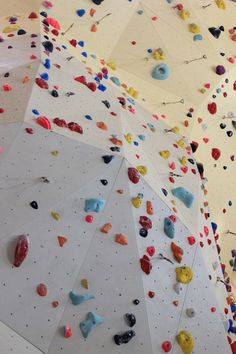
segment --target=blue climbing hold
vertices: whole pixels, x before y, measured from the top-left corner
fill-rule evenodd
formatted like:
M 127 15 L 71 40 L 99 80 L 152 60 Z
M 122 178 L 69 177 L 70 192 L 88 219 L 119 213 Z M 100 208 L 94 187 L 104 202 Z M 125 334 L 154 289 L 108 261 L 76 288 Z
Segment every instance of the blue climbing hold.
M 139 146 L 139 143 L 136 141 L 133 142 L 135 146 Z
M 134 99 L 133 99 L 130 97 L 128 97 L 127 100 L 128 101 L 133 105 L 135 105 L 135 103 Z
M 95 77 L 94 80 L 99 83 L 100 82 L 100 78 L 99 77 Z
M 50 69 L 51 67 L 51 63 L 50 59 L 45 59 L 45 60 L 44 64 L 43 64 L 46 69 Z
M 82 321 L 79 326 L 80 326 L 81 331 L 84 338 L 87 338 L 93 329 L 104 322 L 104 319 L 100 316 L 97 314 L 93 312 L 89 312 L 86 317 L 86 320 Z
M 152 73 L 152 77 L 157 80 L 165 80 L 169 77 L 170 73 L 170 70 L 167 64 L 163 63 L 158 65 L 153 69 Z
M 110 77 L 110 80 L 115 84 L 118 86 L 121 86 L 121 82 L 120 82 L 119 78 L 115 77 Z
M 168 217 L 167 216 L 164 220 L 164 231 L 167 236 L 172 239 L 174 238 L 175 234 L 175 229 L 174 222 Z
M 172 194 L 184 203 L 187 208 L 191 208 L 193 204 L 194 200 L 194 195 L 189 191 L 183 187 L 178 187 L 174 189 L 172 189 Z
M 103 74 L 103 78 L 107 80 L 108 79 L 108 75 L 107 74 Z
M 102 199 L 97 199 L 93 198 L 95 199 L 87 199 L 85 202 L 85 212 L 94 212 L 98 213 L 98 212 L 102 211 L 105 205 L 105 201 Z
M 153 51 L 151 48 L 148 48 L 147 51 L 150 55 Z
M 71 300 L 73 305 L 79 305 L 83 303 L 92 299 L 95 299 L 95 296 L 90 294 L 88 294 L 80 295 L 72 291 L 69 294 L 69 296 Z
M 67 46 L 66 45 L 62 45 L 63 50 L 64 49 L 67 49 Z
M 195 36 L 194 34 L 193 40 L 195 41 L 199 41 L 203 40 L 203 36 L 200 34 L 196 34 Z
M 145 136 L 141 134 L 142 135 L 138 135 L 138 138 L 143 141 L 145 141 Z
M 79 41 L 78 44 L 80 47 L 84 47 L 84 41 Z
M 76 12 L 79 17 L 81 17 L 85 15 L 86 13 L 85 9 L 78 9 Z
M 87 52 L 82 52 L 81 55 L 85 57 L 86 59 L 87 57 Z
M 99 84 L 97 88 L 101 91 L 104 92 L 107 90 L 107 87 L 101 84 L 100 85 Z
M 228 201 L 228 205 L 231 206 L 232 206 L 232 201 Z
M 49 80 L 49 76 L 48 73 L 42 73 L 40 76 L 43 80 L 48 81 Z
M 212 228 L 214 235 L 216 231 L 218 226 L 216 223 L 212 222 L 211 223 Z
M 96 60 L 97 58 L 98 57 L 94 54 L 89 55 L 94 59 Z
M 38 115 L 40 114 L 38 110 L 34 109 L 32 110 L 33 114 Z
M 164 195 L 167 196 L 168 194 L 168 193 L 166 189 L 163 188 L 161 189 Z
M 44 46 L 45 50 L 52 53 L 54 48 L 53 44 L 49 41 L 46 41 L 41 44 Z
M 92 117 L 89 115 L 85 115 L 85 118 L 88 120 L 92 120 Z

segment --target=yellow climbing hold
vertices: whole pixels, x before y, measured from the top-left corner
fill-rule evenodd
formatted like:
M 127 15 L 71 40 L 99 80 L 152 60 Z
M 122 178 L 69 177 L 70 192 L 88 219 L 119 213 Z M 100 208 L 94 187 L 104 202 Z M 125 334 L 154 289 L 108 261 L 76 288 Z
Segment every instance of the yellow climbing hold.
M 184 354 L 190 354 L 193 352 L 194 348 L 194 339 L 191 333 L 188 332 L 183 330 L 182 332 L 181 330 L 177 336 L 177 339 L 178 343 L 182 350 Z
M 51 215 L 55 220 L 60 221 L 61 219 L 60 215 L 56 212 L 52 211 L 51 214 Z
M 142 205 L 143 196 L 142 194 L 138 194 L 138 196 L 132 199 L 132 203 L 135 208 L 140 208 Z
M 180 131 L 179 127 L 176 126 L 172 128 L 171 131 L 176 134 L 179 134 L 180 132 Z
M 180 162 L 182 166 L 186 166 L 188 161 L 187 157 L 183 156 L 180 161 Z
M 187 10 L 182 9 L 184 10 L 180 11 L 179 15 L 181 18 L 181 19 L 185 20 L 189 19 L 190 15 L 190 12 Z
M 81 280 L 81 284 L 85 289 L 89 289 L 89 283 L 88 279 L 83 279 Z
M 13 26 L 8 26 L 3 29 L 3 33 L 7 33 L 6 34 L 17 31 L 21 28 L 17 25 L 11 25 Z
M 131 86 L 128 90 L 128 94 L 134 98 L 137 99 L 139 94 L 139 92 L 132 87 Z
M 186 148 L 187 145 L 184 139 L 180 139 L 177 143 L 178 146 L 182 148 Z
M 162 48 L 160 48 L 156 49 L 153 53 L 153 58 L 156 60 L 165 60 L 166 58 L 166 57 Z
M 224 0 L 216 0 L 216 3 L 219 9 L 225 10 L 226 8 L 226 4 Z
M 166 160 L 170 157 L 170 152 L 167 150 L 162 150 L 164 151 L 160 151 L 159 153 L 162 158 Z
M 115 71 L 116 69 L 116 64 L 114 62 L 111 62 L 107 63 L 107 66 L 110 68 Z
M 54 156 L 58 156 L 59 155 L 59 151 L 58 150 L 55 150 L 51 151 L 51 154 Z
M 128 133 L 124 136 L 126 140 L 129 144 L 131 144 L 133 143 L 133 137 L 131 133 Z
M 195 34 L 199 34 L 201 31 L 200 27 L 194 23 L 190 23 L 192 24 L 189 24 L 189 30 L 190 32 Z
M 148 173 L 148 168 L 147 167 L 143 165 L 140 165 L 135 168 L 139 171 L 139 173 L 144 176 Z
M 176 205 L 176 201 L 175 200 L 171 200 L 171 203 L 174 205 Z
M 193 272 L 192 271 L 189 267 L 183 266 L 184 267 L 179 267 L 175 269 L 176 273 L 176 278 L 178 282 L 185 284 L 189 284 L 192 280 L 193 276 Z

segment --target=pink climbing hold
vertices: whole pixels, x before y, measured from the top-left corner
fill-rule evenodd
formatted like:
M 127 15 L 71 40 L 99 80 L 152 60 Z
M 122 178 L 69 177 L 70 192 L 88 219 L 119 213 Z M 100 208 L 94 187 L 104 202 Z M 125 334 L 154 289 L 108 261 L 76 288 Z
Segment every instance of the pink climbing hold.
M 8 92 L 11 91 L 13 90 L 11 89 L 13 89 L 11 85 L 7 84 L 3 85 L 3 90 Z
M 73 334 L 71 326 L 67 325 L 68 326 L 64 326 L 64 338 L 68 338 L 67 339 L 73 336 Z
M 135 184 L 137 184 L 139 182 L 140 178 L 140 174 L 136 168 L 131 167 L 129 168 L 128 169 L 128 176 L 131 182 Z
M 48 89 L 49 87 L 48 83 L 44 80 L 41 78 L 36 78 L 35 81 L 38 86 L 43 89 Z
M 48 290 L 47 291 L 47 286 L 45 284 L 41 283 L 37 286 L 37 289 L 36 289 L 39 296 L 43 297 L 47 296 Z
M 27 257 L 29 250 L 29 241 L 28 236 L 23 234 L 19 236 L 17 242 L 16 246 L 15 253 L 14 263 L 13 263 L 15 267 L 19 267 L 25 259 Z
M 52 2 L 48 0 L 44 0 L 46 1 L 43 1 L 42 5 L 46 8 L 49 9 L 51 9 L 53 6 Z
M 39 125 L 46 129 L 51 130 L 51 124 L 47 117 L 43 116 L 41 116 L 37 118 L 36 121 Z
M 153 257 L 154 256 L 156 252 L 156 248 L 153 246 L 148 246 L 146 250 L 150 257 Z

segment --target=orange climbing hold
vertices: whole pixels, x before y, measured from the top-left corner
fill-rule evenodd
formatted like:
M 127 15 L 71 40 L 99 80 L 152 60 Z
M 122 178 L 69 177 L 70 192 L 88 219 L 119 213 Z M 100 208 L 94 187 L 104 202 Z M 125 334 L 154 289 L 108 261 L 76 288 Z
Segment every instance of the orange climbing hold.
M 123 234 L 117 234 L 115 240 L 116 242 L 122 245 L 128 245 L 128 241 L 127 237 Z
M 92 32 L 97 32 L 97 25 L 95 24 L 93 24 L 90 30 Z
M 108 127 L 104 122 L 100 121 L 102 122 L 97 122 L 96 124 L 99 129 L 106 131 L 108 130 Z
M 110 223 L 106 223 L 100 230 L 101 232 L 107 234 L 111 231 L 112 227 L 112 224 Z
M 153 215 L 154 214 L 154 210 L 153 205 L 151 201 L 147 201 L 146 204 L 146 210 L 148 215 Z
M 181 263 L 183 256 L 183 249 L 173 242 L 171 244 L 171 249 L 173 253 L 173 255 L 175 259 L 178 263 Z
M 124 143 L 120 140 L 116 138 L 112 138 L 108 139 L 115 145 L 120 146 L 124 145 L 122 144 Z
M 65 246 L 64 245 L 68 240 L 65 236 L 59 236 L 57 237 L 60 248 L 61 247 Z

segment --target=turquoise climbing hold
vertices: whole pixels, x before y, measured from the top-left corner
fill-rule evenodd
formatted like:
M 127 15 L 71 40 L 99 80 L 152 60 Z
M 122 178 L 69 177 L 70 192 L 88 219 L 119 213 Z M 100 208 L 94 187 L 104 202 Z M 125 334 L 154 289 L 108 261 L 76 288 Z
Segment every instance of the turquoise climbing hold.
M 105 205 L 105 201 L 102 199 L 87 199 L 85 202 L 85 212 L 94 212 L 98 213 L 99 212 L 103 209 Z
M 95 299 L 95 296 L 90 294 L 88 294 L 80 295 L 72 291 L 69 294 L 69 296 L 71 300 L 73 305 L 79 305 L 83 303 L 92 299 Z
M 184 203 L 187 208 L 191 208 L 193 204 L 194 200 L 194 195 L 189 191 L 183 187 L 178 187 L 174 189 L 172 189 L 172 194 Z
M 154 68 L 152 72 L 152 77 L 157 80 L 165 80 L 169 77 L 170 73 L 170 70 L 167 64 L 163 63 L 161 63 Z
M 174 238 L 175 234 L 175 229 L 174 222 L 168 217 L 167 216 L 164 220 L 164 231 L 166 235 L 167 236 L 172 239 Z
M 104 322 L 104 319 L 100 316 L 97 314 L 93 312 L 89 312 L 86 317 L 86 320 L 82 321 L 79 326 L 80 326 L 81 331 L 84 338 L 87 338 L 93 329 Z
M 143 141 L 145 141 L 145 136 L 141 134 L 142 135 L 138 135 L 138 138 Z
M 110 77 L 110 80 L 115 84 L 118 86 L 121 86 L 121 82 L 120 82 L 119 78 L 112 76 L 114 77 Z
M 199 41 L 203 40 L 203 36 L 200 34 L 196 34 L 195 36 L 194 34 L 193 40 L 195 41 Z

